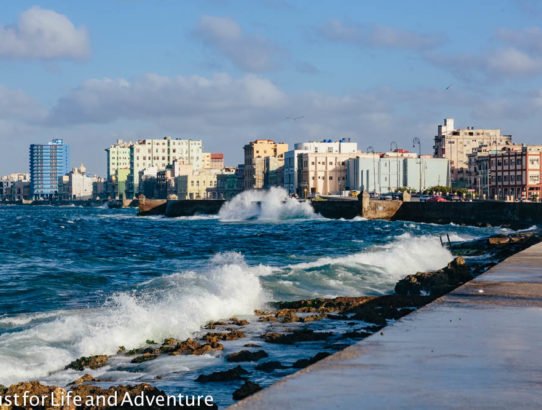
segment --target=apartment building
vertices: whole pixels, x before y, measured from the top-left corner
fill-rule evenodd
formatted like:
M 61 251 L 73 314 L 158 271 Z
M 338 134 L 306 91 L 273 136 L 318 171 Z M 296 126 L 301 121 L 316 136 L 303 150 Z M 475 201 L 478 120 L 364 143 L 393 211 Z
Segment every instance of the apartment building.
M 56 138 L 47 144 L 31 144 L 29 150 L 30 186 L 30 194 L 33 199 L 48 199 L 58 195 L 58 178 L 66 174 L 69 169 L 69 146 L 64 143 L 63 139 Z
M 511 135 L 502 135 L 500 129 L 476 129 L 470 125 L 464 129 L 455 129 L 454 118 L 446 118 L 443 125 L 438 125 L 438 133 L 434 140 L 434 158 L 445 158 L 449 160 L 451 172 L 452 184 L 458 187 L 468 187 L 470 178 L 468 172 L 469 164 L 468 159 L 468 155 L 474 152 L 487 152 L 493 150 L 499 151 L 502 148 L 512 144 L 512 139 Z
M 268 139 L 257 139 L 244 146 L 244 190 L 255 189 L 260 189 L 264 188 L 265 170 L 265 157 L 271 157 L 276 158 L 278 162 L 284 163 L 284 154 L 288 149 L 288 144 L 282 143 L 276 143 L 275 141 Z

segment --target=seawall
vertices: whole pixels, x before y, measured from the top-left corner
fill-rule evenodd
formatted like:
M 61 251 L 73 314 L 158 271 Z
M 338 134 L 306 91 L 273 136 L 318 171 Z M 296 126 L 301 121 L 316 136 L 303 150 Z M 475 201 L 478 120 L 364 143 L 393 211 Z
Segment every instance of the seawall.
M 233 409 L 312 409 L 403 408 L 539 408 L 542 397 L 538 384 L 542 362 L 542 357 L 536 353 L 539 349 L 542 330 L 542 242 L 504 260 L 473 280 L 361 341 L 233 405 Z

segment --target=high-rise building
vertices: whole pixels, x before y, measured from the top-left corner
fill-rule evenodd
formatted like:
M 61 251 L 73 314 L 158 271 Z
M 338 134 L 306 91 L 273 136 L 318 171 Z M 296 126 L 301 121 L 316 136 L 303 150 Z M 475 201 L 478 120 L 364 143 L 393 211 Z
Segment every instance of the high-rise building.
M 466 187 L 469 183 L 468 166 L 468 155 L 475 151 L 486 152 L 493 150 L 498 150 L 513 143 L 511 135 L 502 135 L 500 129 L 476 129 L 470 126 L 465 129 L 456 129 L 454 125 L 454 119 L 450 118 L 446 118 L 443 125 L 438 125 L 438 135 L 434 137 L 434 158 L 447 158 L 450 162 L 451 175 L 453 186 Z
M 33 199 L 46 199 L 58 195 L 58 177 L 65 175 L 69 169 L 69 145 L 64 144 L 63 139 L 57 138 L 46 144 L 30 144 L 29 155 L 30 176 L 31 180 L 30 187 L 30 194 Z
M 274 157 L 283 164 L 284 162 L 284 154 L 288 149 L 288 144 L 282 143 L 276 143 L 275 141 L 267 139 L 257 139 L 244 146 L 245 161 L 244 164 L 244 189 L 260 189 L 264 188 L 265 170 L 265 158 L 270 157 Z
M 139 193 L 139 176 L 140 172 L 148 168 L 155 168 L 159 171 L 164 170 L 176 160 L 181 164 L 191 164 L 194 171 L 202 170 L 202 140 L 180 139 L 173 139 L 169 136 L 162 139 L 147 139 L 139 141 L 130 146 L 130 173 L 127 190 L 130 196 Z

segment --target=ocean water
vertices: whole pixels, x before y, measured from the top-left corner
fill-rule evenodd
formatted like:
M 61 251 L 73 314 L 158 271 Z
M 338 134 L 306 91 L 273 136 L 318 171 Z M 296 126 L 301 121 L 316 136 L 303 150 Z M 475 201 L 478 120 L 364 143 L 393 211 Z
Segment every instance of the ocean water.
M 319 297 L 378 295 L 392 292 L 396 281 L 408 274 L 440 268 L 453 259 L 451 253 L 442 246 L 439 237 L 449 235 L 452 241 L 470 240 L 503 231 L 498 228 L 480 228 L 397 222 L 354 220 L 329 220 L 314 214 L 308 205 L 292 200 L 282 201 L 283 191 L 244 193 L 225 205 L 219 215 L 181 218 L 137 217 L 135 209 L 116 209 L 39 206 L 6 206 L 0 207 L 0 349 L 0 385 L 37 379 L 44 382 L 65 385 L 85 373 L 90 373 L 111 384 L 147 381 L 174 394 L 189 387 L 205 392 L 206 386 L 197 387 L 193 382 L 195 370 L 224 366 L 223 352 L 195 357 L 179 356 L 156 360 L 135 366 L 123 357 L 114 357 L 105 368 L 82 372 L 62 369 L 71 361 L 82 356 L 97 354 L 114 354 L 121 345 L 128 349 L 144 346 L 147 339 L 159 341 L 167 337 L 182 339 L 193 336 L 207 321 L 236 317 L 253 319 L 253 310 L 263 308 L 271 301 Z M 246 332 L 256 343 L 263 326 L 255 321 Z M 275 376 L 260 375 L 258 381 L 269 385 Z M 228 349 L 247 343 L 247 339 L 229 343 Z M 280 348 L 271 354 L 281 355 Z

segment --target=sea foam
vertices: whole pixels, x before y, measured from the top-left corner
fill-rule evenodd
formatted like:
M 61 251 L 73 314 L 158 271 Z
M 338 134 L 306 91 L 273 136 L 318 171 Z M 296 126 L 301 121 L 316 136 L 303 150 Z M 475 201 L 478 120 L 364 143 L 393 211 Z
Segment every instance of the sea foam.
M 277 187 L 273 187 L 268 190 L 255 190 L 245 191 L 239 194 L 229 201 L 224 204 L 220 210 L 218 218 L 222 221 L 243 221 L 248 220 L 271 221 L 277 221 L 293 219 L 310 219 L 318 217 L 309 203 L 305 202 L 301 202 L 296 199 L 289 197 L 287 191 L 282 188 Z
M 207 322 L 236 315 L 251 314 L 268 300 L 258 278 L 260 267 L 249 267 L 239 253 L 218 254 L 211 260 L 207 269 L 201 272 L 187 272 L 168 275 L 151 281 L 137 293 L 117 293 L 103 307 L 91 309 L 59 312 L 48 321 L 19 331 L 5 333 L 0 336 L 0 361 L 2 368 L 0 375 L 0 385 L 47 376 L 51 372 L 59 370 L 78 357 L 99 354 L 114 354 L 121 345 L 129 349 L 143 345 L 147 339 L 161 340 L 166 337 L 187 338 Z M 19 322 L 16 317 L 11 322 Z

